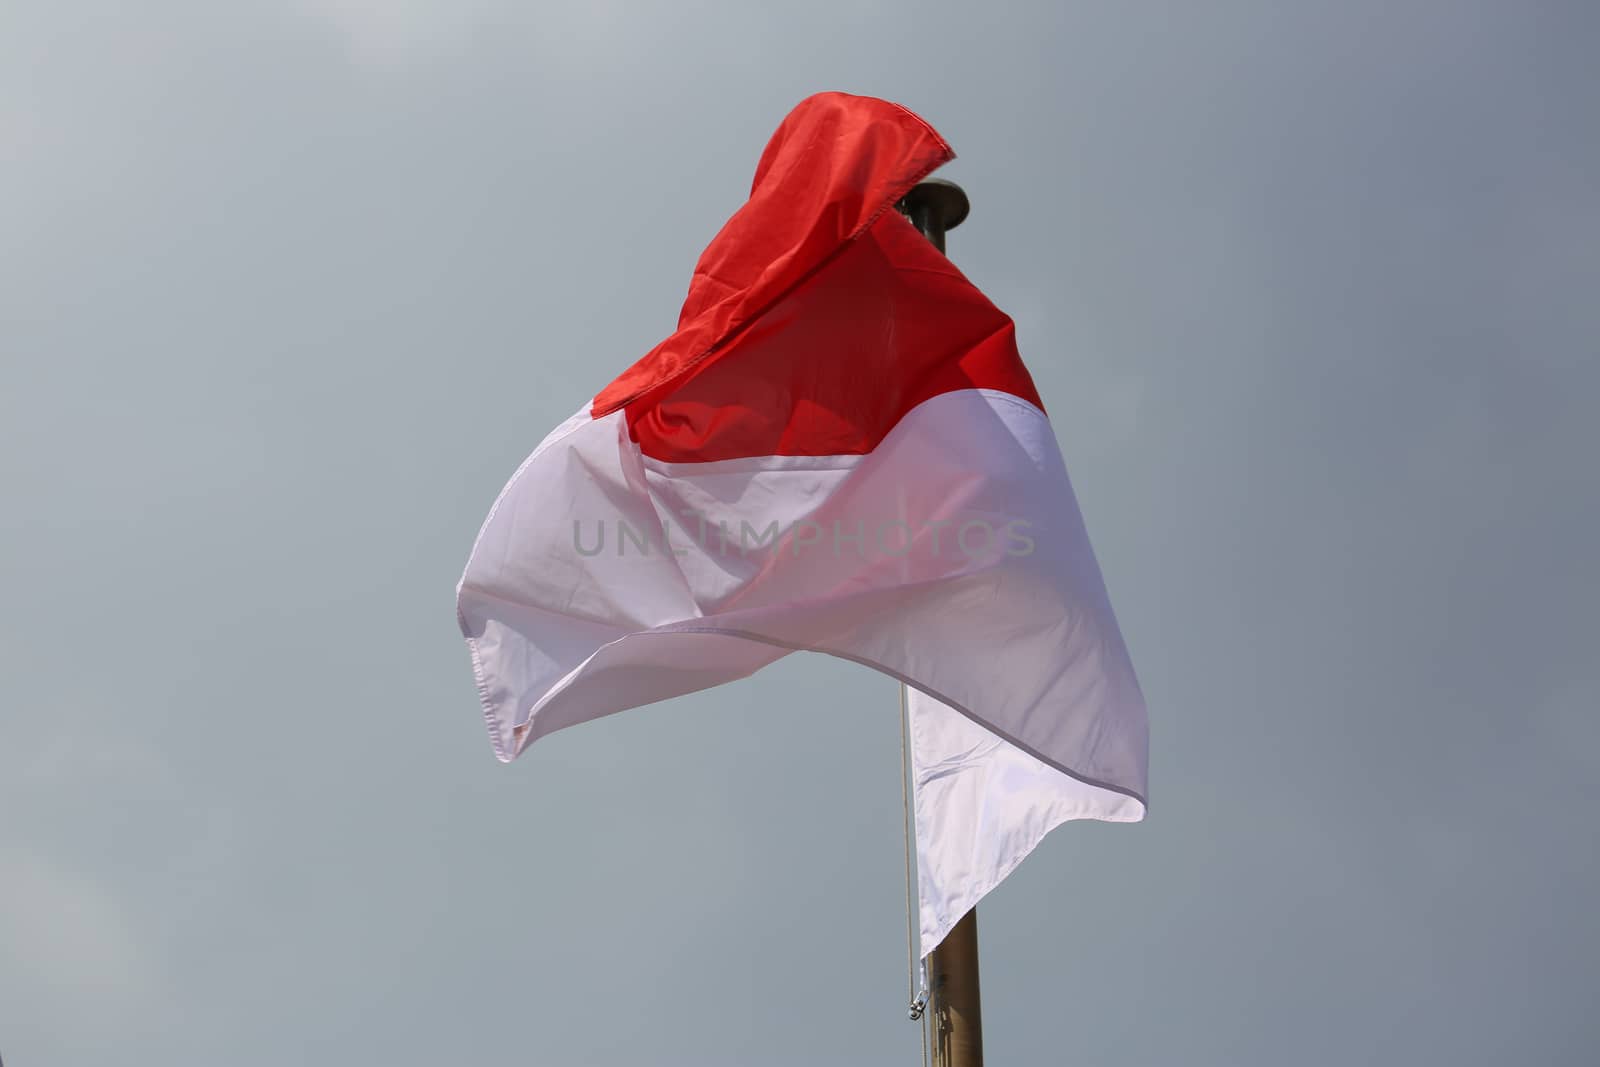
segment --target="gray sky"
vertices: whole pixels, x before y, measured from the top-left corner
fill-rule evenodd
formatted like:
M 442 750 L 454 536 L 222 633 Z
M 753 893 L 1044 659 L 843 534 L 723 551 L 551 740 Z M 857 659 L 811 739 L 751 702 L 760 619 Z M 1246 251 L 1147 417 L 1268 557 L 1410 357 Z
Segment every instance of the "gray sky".
M 854 665 L 797 655 L 746 682 L 562 732 L 508 768 L 492 760 L 453 614 L 453 584 L 494 494 L 543 433 L 671 329 L 696 255 L 741 198 L 766 137 L 794 102 L 821 88 L 883 95 L 912 107 L 947 135 L 975 208 L 951 255 L 1009 312 L 1053 418 L 1152 710 L 1152 813 L 1141 827 L 1070 825 L 1055 833 L 980 910 L 986 1038 L 993 1063 L 1125 1065 L 1592 1064 L 1600 1043 L 1599 675 L 1595 616 L 1600 305 L 1600 20 L 1585 3 L 1085 5 L 516 3 L 506 0 L 80 3 L 11 0 L 0 8 L 0 1048 L 9 1064 L 915 1064 L 917 1032 L 907 1021 L 895 684 Z

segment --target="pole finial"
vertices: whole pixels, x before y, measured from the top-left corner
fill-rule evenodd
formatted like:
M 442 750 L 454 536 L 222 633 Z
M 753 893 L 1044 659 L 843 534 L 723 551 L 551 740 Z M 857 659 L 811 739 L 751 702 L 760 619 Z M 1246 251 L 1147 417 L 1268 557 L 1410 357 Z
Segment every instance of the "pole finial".
M 944 179 L 933 178 L 919 183 L 896 206 L 941 252 L 945 249 L 945 233 L 961 224 L 970 212 L 970 201 L 963 189 L 955 183 Z

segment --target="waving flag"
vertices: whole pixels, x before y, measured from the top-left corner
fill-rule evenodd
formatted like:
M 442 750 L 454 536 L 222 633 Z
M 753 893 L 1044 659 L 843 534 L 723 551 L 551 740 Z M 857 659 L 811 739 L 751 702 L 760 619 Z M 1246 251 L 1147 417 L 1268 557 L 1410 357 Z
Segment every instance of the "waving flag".
M 923 859 L 925 951 L 949 928 L 935 912 L 975 899 L 1000 879 L 970 869 L 1014 864 L 1058 816 L 1127 819 L 1142 815 L 1146 764 L 1145 709 L 1046 414 L 1017 351 L 1012 323 L 892 207 L 953 152 L 922 119 L 889 102 L 830 93 L 806 99 L 780 126 L 759 162 L 751 195 L 699 259 L 677 330 L 547 437 L 507 484 L 482 527 L 458 589 L 458 606 L 495 754 L 510 761 L 536 738 L 569 725 L 743 677 L 797 649 L 824 652 L 863 663 L 904 681 L 920 694 L 913 712 Z M 952 813 L 987 796 L 1010 798 L 981 812 Z M 1038 782 L 1068 790 L 1071 800 L 1044 800 Z M 1019 831 L 993 825 L 1020 813 L 1034 821 Z

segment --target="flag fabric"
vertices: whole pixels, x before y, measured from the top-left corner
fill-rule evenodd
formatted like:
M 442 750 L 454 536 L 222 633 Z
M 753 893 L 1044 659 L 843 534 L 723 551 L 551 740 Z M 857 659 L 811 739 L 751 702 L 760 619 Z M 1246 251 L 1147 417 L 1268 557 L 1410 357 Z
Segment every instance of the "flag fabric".
M 511 478 L 485 520 L 458 588 L 457 609 L 497 757 L 510 761 L 536 739 L 566 726 L 744 677 L 794 650 L 820 651 L 866 664 L 911 686 L 925 953 L 972 903 L 1062 818 L 1137 819 L 1144 809 L 1147 742 L 1144 705 L 1049 422 L 1016 346 L 1013 323 L 893 208 L 899 199 L 954 153 L 931 127 L 904 107 L 830 92 L 804 100 L 781 124 L 759 162 L 751 194 L 699 259 L 677 330 L 547 437 Z
M 1132 823 L 1144 817 L 1144 802 L 1138 797 L 1085 782 L 1032 756 L 939 701 L 913 689 L 908 696 L 920 935 L 924 955 L 940 942 L 961 917 L 1010 874 L 1050 830 L 1073 818 Z

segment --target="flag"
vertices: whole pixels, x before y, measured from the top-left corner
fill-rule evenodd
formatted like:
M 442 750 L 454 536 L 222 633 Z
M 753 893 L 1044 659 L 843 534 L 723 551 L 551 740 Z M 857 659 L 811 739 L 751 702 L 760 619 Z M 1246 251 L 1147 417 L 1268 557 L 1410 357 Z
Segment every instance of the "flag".
M 1013 323 L 893 208 L 900 198 L 954 153 L 930 125 L 897 104 L 831 92 L 804 100 L 780 125 L 759 161 L 751 194 L 699 258 L 676 330 L 551 433 L 513 475 L 484 521 L 458 588 L 458 607 L 494 752 L 507 761 L 553 730 L 743 677 L 798 649 L 855 660 L 903 681 L 919 694 L 913 712 L 922 878 L 950 908 L 999 881 L 971 866 L 1015 863 L 1055 817 L 1135 818 L 1144 808 L 1147 741 L 1143 701 L 1045 411 L 1017 349 Z M 925 952 L 949 926 L 923 916 Z M 997 851 L 984 842 L 996 832 L 1011 844 Z M 1021 830 L 994 826 L 1020 816 Z

